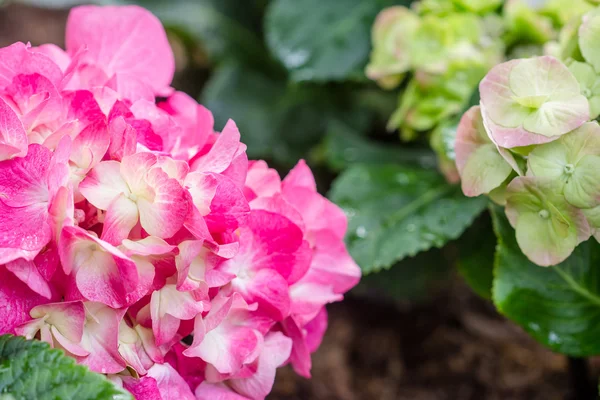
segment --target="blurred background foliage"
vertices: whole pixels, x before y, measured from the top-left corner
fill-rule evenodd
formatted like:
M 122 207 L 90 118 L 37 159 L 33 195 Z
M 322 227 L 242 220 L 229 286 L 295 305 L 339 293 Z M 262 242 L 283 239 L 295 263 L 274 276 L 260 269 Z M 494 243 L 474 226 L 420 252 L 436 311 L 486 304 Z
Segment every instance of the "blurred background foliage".
M 464 198 L 458 185 L 448 182 L 439 170 L 454 182 L 453 137 L 461 112 L 478 101 L 476 85 L 487 69 L 464 63 L 443 73 L 428 70 L 437 49 L 448 46 L 448 33 L 458 29 L 466 35 L 462 20 L 447 20 L 449 13 L 471 17 L 485 14 L 500 18 L 502 8 L 499 1 L 455 0 L 424 0 L 412 6 L 424 18 L 422 41 L 414 48 L 420 61 L 414 63 L 385 90 L 367 77 L 365 72 L 372 50 L 371 29 L 378 13 L 390 6 L 410 6 L 411 0 L 138 0 L 134 2 L 114 0 L 14 0 L 38 7 L 63 10 L 81 3 L 114 4 L 138 4 L 149 9 L 161 19 L 167 29 L 177 59 L 177 72 L 174 86 L 196 98 L 213 112 L 217 131 L 231 118 L 238 124 L 250 158 L 266 160 L 283 174 L 303 157 L 315 171 L 320 191 L 344 208 L 349 218 L 348 247 L 367 277 L 355 292 L 360 295 L 387 294 L 391 299 L 410 300 L 426 299 L 431 292 L 442 286 L 456 265 L 479 295 L 489 297 L 495 238 L 487 215 L 477 218 L 488 205 L 483 198 Z M 501 59 L 505 49 L 532 54 L 540 51 L 540 39 L 530 33 L 532 21 L 511 18 L 512 31 L 503 31 Z M 536 16 L 518 14 L 537 22 Z M 475 219 L 476 224 L 464 233 Z

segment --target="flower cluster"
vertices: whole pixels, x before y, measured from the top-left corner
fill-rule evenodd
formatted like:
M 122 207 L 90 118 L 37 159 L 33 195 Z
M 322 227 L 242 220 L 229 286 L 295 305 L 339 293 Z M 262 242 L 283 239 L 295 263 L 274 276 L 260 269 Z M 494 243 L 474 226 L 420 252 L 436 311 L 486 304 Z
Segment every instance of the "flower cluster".
M 328 322 L 324 305 L 337 300 L 360 280 L 360 270 L 347 253 L 343 240 L 347 219 L 341 210 L 317 193 L 311 170 L 301 161 L 284 180 L 263 161 L 249 162 L 236 125 L 230 120 L 220 133 L 214 131 L 212 114 L 185 94 L 173 90 L 174 57 L 161 24 L 152 14 L 137 6 L 111 7 L 84 6 L 73 9 L 67 23 L 65 51 L 51 44 L 35 47 L 21 43 L 0 49 L 0 294 L 4 306 L 0 308 L 0 331 L 43 340 L 131 391 L 139 399 L 262 399 L 270 392 L 277 367 L 289 362 L 302 376 L 310 376 L 311 354 L 319 345 Z
M 457 121 L 454 117 L 464 111 L 480 81 L 493 66 L 507 59 L 526 57 L 544 54 L 544 46 L 558 49 L 558 44 L 548 42 L 559 38 L 559 29 L 594 8 L 588 0 L 544 0 L 540 1 L 514 0 L 503 2 L 499 0 L 421 0 L 412 3 L 411 9 L 403 7 L 391 7 L 382 11 L 376 19 L 372 32 L 373 50 L 369 64 L 366 70 L 367 75 L 385 89 L 395 88 L 408 76 L 408 81 L 400 95 L 399 106 L 388 122 L 388 129 L 399 129 L 403 139 L 410 140 L 418 137 L 418 132 L 431 130 L 430 143 L 437 154 L 439 168 L 450 182 L 458 182 L 459 176 L 455 168 L 451 143 Z
M 522 250 L 533 262 L 543 266 L 554 265 L 566 259 L 578 244 L 593 235 L 599 239 L 600 217 L 600 125 L 594 120 L 600 113 L 600 45 L 600 8 L 589 12 L 569 25 L 561 36 L 568 38 L 556 47 L 551 46 L 556 54 L 570 54 L 562 61 L 550 55 L 526 59 L 516 59 L 495 66 L 480 83 L 480 105 L 472 108 L 462 117 L 458 128 L 455 145 L 456 165 L 461 176 L 463 192 L 468 196 L 487 194 L 501 204 L 505 204 L 507 217 L 516 230 L 517 240 Z
M 492 14 L 484 16 L 474 13 L 451 11 L 441 14 L 428 9 L 424 3 L 415 3 L 416 11 L 400 6 L 391 7 L 382 11 L 374 22 L 372 35 L 373 51 L 366 71 L 367 77 L 377 81 L 384 89 L 392 89 L 398 86 L 409 72 L 414 73 L 401 97 L 398 109 L 392 116 L 388 124 L 389 129 L 399 128 L 404 138 L 409 140 L 415 137 L 415 131 L 423 131 L 431 129 L 444 119 L 461 111 L 479 81 L 491 67 L 502 60 L 504 50 L 503 43 L 500 39 L 500 18 Z M 488 11 L 490 7 L 483 7 L 482 11 Z

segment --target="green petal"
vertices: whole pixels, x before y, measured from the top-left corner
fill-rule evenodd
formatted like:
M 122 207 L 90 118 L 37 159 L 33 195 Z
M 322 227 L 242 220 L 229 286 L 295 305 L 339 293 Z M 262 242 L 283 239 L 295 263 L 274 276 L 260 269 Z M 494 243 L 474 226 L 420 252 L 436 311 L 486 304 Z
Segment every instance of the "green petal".
M 535 148 L 528 156 L 528 174 L 538 177 L 544 177 L 554 179 L 560 179 L 567 180 L 564 176 L 564 168 L 569 162 L 567 158 L 567 152 L 563 143 L 559 140 L 541 145 Z
M 590 234 L 590 228 L 581 211 L 569 204 L 561 193 L 555 181 L 547 178 L 531 177 L 517 177 L 507 187 L 507 202 L 505 210 L 508 218 L 517 231 L 517 242 L 526 256 L 535 263 L 543 266 L 554 265 L 564 260 L 573 250 L 578 243 L 589 238 Z
M 407 8 L 398 6 L 386 9 L 379 14 L 373 26 L 372 38 L 373 42 L 373 48 L 370 61 L 366 69 L 366 74 L 370 79 L 377 80 L 381 86 L 388 89 L 397 86 L 403 78 L 402 74 L 410 69 L 411 65 L 410 56 L 408 50 L 408 45 L 419 23 L 419 17 Z
M 501 185 L 510 174 L 512 172 L 512 168 L 498 152 L 494 144 L 490 143 L 483 145 L 472 153 L 466 163 L 461 177 L 463 193 L 468 196 L 477 196 L 484 193 L 487 193 Z
M 454 0 L 454 3 L 461 7 L 466 9 L 471 12 L 478 13 L 483 13 L 495 10 L 502 2 L 502 0 Z
M 586 61 L 590 63 L 594 67 L 596 71 L 600 71 L 600 47 L 598 47 L 598 43 L 600 43 L 600 15 L 595 15 L 598 13 L 594 11 L 583 16 L 583 22 L 579 28 L 579 46 L 582 54 Z
M 587 63 L 574 61 L 569 64 L 569 69 L 573 74 L 580 84 L 581 94 L 585 96 L 588 100 L 590 109 L 590 119 L 595 119 L 600 113 L 600 76 L 595 71 L 593 67 Z
M 582 158 L 574 168 L 573 174 L 565 185 L 564 192 L 566 200 L 571 204 L 579 208 L 589 208 L 594 207 L 600 204 L 600 156 L 592 155 L 587 155 Z
M 596 119 L 600 114 L 600 95 L 596 95 L 588 99 L 590 110 L 590 119 Z
M 543 266 L 548 266 L 558 264 L 569 256 L 577 245 L 577 231 L 559 219 L 551 217 L 544 218 L 537 213 L 526 213 L 519 217 L 516 227 L 516 238 L 520 248 L 527 257 L 536 264 Z
M 579 94 L 573 97 L 557 101 L 550 101 L 546 102 L 539 108 L 526 117 L 523 123 L 523 127 L 528 131 L 549 137 L 561 135 L 579 126 L 589 119 L 589 104 L 586 98 Z
M 597 207 L 587 209 L 583 209 L 581 210 L 584 215 L 591 226 L 592 227 L 596 229 L 600 228 L 600 206 L 595 206 Z

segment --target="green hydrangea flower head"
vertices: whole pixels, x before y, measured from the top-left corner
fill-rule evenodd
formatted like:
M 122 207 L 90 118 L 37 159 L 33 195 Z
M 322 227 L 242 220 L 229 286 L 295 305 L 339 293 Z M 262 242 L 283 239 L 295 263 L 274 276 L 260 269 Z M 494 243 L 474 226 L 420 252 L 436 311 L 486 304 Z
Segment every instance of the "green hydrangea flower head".
M 577 129 L 563 136 L 556 141 L 538 146 L 528 155 L 528 175 L 547 178 L 555 182 L 567 201 L 572 205 L 579 208 L 592 208 L 600 205 L 600 127 L 596 121 L 586 123 Z
M 527 146 L 550 142 L 580 126 L 589 120 L 590 109 L 587 98 L 582 94 L 579 83 L 569 68 L 556 58 L 549 56 L 543 56 L 524 59 L 515 59 L 498 65 L 491 69 L 479 85 L 483 116 L 489 133 L 495 143 L 504 148 Z
M 373 48 L 370 61 L 366 68 L 366 74 L 370 79 L 375 80 L 384 88 L 389 89 L 393 88 L 401 82 L 404 73 L 411 69 L 412 61 L 408 50 L 409 44 L 413 39 L 416 30 L 419 25 L 419 17 L 412 11 L 404 7 L 399 6 L 388 8 L 382 11 L 377 17 L 372 29 L 372 36 Z

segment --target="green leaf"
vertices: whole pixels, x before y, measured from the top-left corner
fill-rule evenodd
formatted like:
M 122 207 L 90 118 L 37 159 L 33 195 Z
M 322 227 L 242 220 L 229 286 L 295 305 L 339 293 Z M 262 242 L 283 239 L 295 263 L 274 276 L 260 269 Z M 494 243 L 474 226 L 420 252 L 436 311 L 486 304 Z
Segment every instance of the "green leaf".
M 476 294 L 486 299 L 491 299 L 492 295 L 494 257 L 496 245 L 496 238 L 493 232 L 490 218 L 486 213 L 484 217 L 477 219 L 473 225 L 461 236 L 458 242 L 459 255 L 457 262 L 458 271 Z
M 467 198 L 463 196 L 459 186 L 449 184 L 435 171 L 422 169 L 415 166 L 393 165 L 354 165 L 340 175 L 334 183 L 330 195 L 331 199 L 344 209 L 349 218 L 349 231 L 346 239 L 350 252 L 366 274 L 391 266 L 396 262 L 408 256 L 413 256 L 432 247 L 441 247 L 449 240 L 458 238 L 484 208 L 487 200 L 483 197 Z
M 258 72 L 246 68 L 241 64 L 234 61 L 229 61 L 218 68 L 206 85 L 202 94 L 201 102 L 214 114 L 216 129 L 221 129 L 229 118 L 233 119 L 237 124 L 241 133 L 241 140 L 248 145 L 248 152 L 249 158 L 257 158 L 266 157 L 271 154 L 278 134 L 276 126 L 281 112 L 280 100 L 285 94 L 285 84 L 275 79 L 270 79 Z
M 393 144 L 387 144 L 373 141 L 363 136 L 354 128 L 341 121 L 333 120 L 329 125 L 325 142 L 325 155 L 331 168 L 341 170 L 357 163 L 374 164 L 384 164 L 388 163 L 401 162 L 418 165 L 427 168 L 434 168 L 436 164 L 435 156 L 430 150 L 416 147 L 403 147 Z
M 452 269 L 450 260 L 446 258 L 441 250 L 434 249 L 430 251 L 420 253 L 413 257 L 407 258 L 396 264 L 388 270 L 383 270 L 363 277 L 357 287 L 353 289 L 352 294 L 367 296 L 372 295 L 379 299 L 383 296 L 393 300 L 420 302 L 428 300 L 437 292 L 447 286 L 448 277 Z
M 183 31 L 202 44 L 211 59 L 216 60 L 231 56 L 263 62 L 267 58 L 267 53 L 259 33 L 261 24 L 264 5 L 264 0 L 245 0 L 242 8 L 237 0 L 138 0 L 137 3 L 153 12 L 168 27 L 175 28 Z
M 500 312 L 521 326 L 538 341 L 555 351 L 578 357 L 600 354 L 600 276 L 598 268 L 600 261 L 600 245 L 593 239 L 579 245 L 568 259 L 556 266 L 550 267 L 540 267 L 529 261 L 520 250 L 515 238 L 515 232 L 509 223 L 500 207 L 495 207 L 492 214 L 495 230 L 498 240 L 494 271 L 493 301 Z
M 295 164 L 299 158 L 306 157 L 317 143 L 321 141 L 327 130 L 329 122 L 334 119 L 343 119 L 362 127 L 367 127 L 364 110 L 356 110 L 345 87 L 333 87 L 326 90 L 319 86 L 311 85 L 289 85 L 284 77 L 280 77 L 257 70 L 235 60 L 230 60 L 219 67 L 205 87 L 200 101 L 214 113 L 216 129 L 221 129 L 230 117 L 238 124 L 242 140 L 248 147 L 247 153 L 251 159 L 266 158 L 280 163 L 282 167 L 289 167 Z
M 35 340 L 29 341 L 23 338 L 10 335 L 2 335 L 0 339 L 0 393 L 12 400 L 52 400 L 50 399 L 73 400 L 133 400 L 132 396 L 127 392 L 115 386 L 102 375 L 90 371 L 87 367 L 76 364 L 74 359 L 66 356 L 61 350 L 51 349 L 47 343 Z
M 372 24 L 378 12 L 385 7 L 403 2 L 388 0 L 337 0 L 333 1 L 311 0 L 273 0 L 268 8 L 265 23 L 265 30 L 268 47 L 290 72 L 293 81 L 320 81 L 341 80 L 349 78 L 364 78 L 363 70 L 368 60 L 370 48 L 370 33 Z

